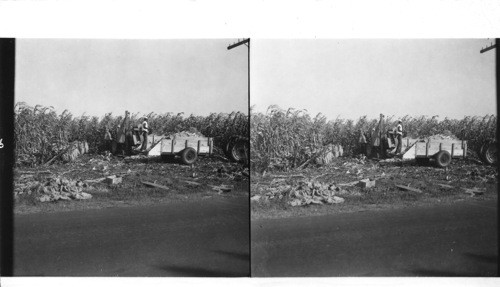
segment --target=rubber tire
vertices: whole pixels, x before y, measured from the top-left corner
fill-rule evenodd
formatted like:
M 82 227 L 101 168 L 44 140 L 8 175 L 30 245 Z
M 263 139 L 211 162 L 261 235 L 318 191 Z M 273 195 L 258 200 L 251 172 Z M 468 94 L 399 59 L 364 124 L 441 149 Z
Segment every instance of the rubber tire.
M 181 151 L 180 158 L 182 163 L 189 165 L 193 164 L 197 160 L 198 156 L 196 151 L 194 148 L 190 147 L 188 147 Z
M 442 150 L 435 155 L 436 165 L 439 167 L 443 168 L 449 165 L 451 161 L 452 160 L 451 155 L 448 151 Z
M 496 142 L 492 141 L 485 144 L 482 149 L 482 158 L 484 162 L 490 165 L 491 165 L 497 162 L 497 149 Z
M 224 149 L 224 153 L 227 158 L 231 160 L 235 160 L 232 157 L 232 149 L 233 147 L 239 139 L 239 137 L 237 136 L 231 136 L 227 143 L 226 144 Z
M 249 144 L 247 140 L 240 139 L 236 141 L 235 141 L 230 148 L 230 157 L 233 161 L 238 162 L 243 162 L 246 160 L 248 156 Z
M 481 161 L 485 163 L 486 163 L 485 154 L 486 147 L 488 146 L 489 142 L 487 142 L 482 145 L 481 146 L 478 152 L 478 155 Z
M 227 143 L 225 146 L 224 150 L 224 154 L 228 159 L 232 159 L 231 154 L 231 149 L 234 144 L 234 138 L 231 138 Z

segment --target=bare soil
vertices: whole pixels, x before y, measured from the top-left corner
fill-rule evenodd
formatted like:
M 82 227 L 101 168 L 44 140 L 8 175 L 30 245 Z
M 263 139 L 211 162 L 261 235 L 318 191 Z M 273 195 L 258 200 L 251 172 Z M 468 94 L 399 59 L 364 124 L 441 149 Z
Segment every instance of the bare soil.
M 175 160 L 166 161 L 159 158 L 149 158 L 144 156 L 126 157 L 120 157 L 97 155 L 84 155 L 70 163 L 59 163 L 48 166 L 41 166 L 33 168 L 18 168 L 14 169 L 15 198 L 14 213 L 19 214 L 26 213 L 49 212 L 103 208 L 120 206 L 160 204 L 164 202 L 195 200 L 208 200 L 212 198 L 243 196 L 248 197 L 249 189 L 249 183 L 248 168 L 241 164 L 227 161 L 218 157 L 200 157 L 194 165 L 190 166 L 184 165 Z M 45 183 L 49 178 L 62 178 L 72 181 L 80 181 L 84 183 L 83 191 L 92 195 L 92 199 L 80 200 L 61 200 L 46 202 L 40 202 L 40 192 L 25 190 L 18 187 L 28 185 L 33 182 Z M 111 184 L 99 179 L 114 175 L 122 178 L 122 182 L 117 184 Z M 142 182 L 149 182 L 166 188 L 148 186 Z
M 475 160 L 455 160 L 445 169 L 435 167 L 432 162 L 425 164 L 419 164 L 414 161 L 382 161 L 352 158 L 338 158 L 331 165 L 319 167 L 310 167 L 300 170 L 273 172 L 262 175 L 251 175 L 251 219 L 320 215 L 343 212 L 349 212 L 376 209 L 402 208 L 408 206 L 416 206 L 438 204 L 452 204 L 458 201 L 481 201 L 498 197 L 498 171 L 496 166 L 485 165 Z M 313 203 L 302 206 L 292 206 L 291 202 L 295 197 L 294 191 L 310 184 L 330 187 L 328 192 L 345 200 L 341 203 L 334 204 L 322 203 Z M 355 183 L 364 179 L 375 180 L 375 186 L 370 188 L 364 188 Z M 405 186 L 411 189 L 400 188 L 395 185 Z M 291 192 L 283 187 L 291 186 Z

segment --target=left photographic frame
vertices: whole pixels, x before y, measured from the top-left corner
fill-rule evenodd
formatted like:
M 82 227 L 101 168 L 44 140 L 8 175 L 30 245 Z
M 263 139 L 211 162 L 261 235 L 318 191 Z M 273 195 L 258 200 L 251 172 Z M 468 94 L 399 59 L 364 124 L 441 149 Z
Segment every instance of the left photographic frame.
M 11 270 L 2 275 L 32 276 L 250 277 L 249 190 L 249 82 L 248 52 L 244 49 L 228 49 L 237 39 L 164 39 L 154 40 L 112 39 L 14 39 L 15 48 L 14 97 L 11 102 L 12 118 L 12 137 L 15 142 L 10 183 L 10 199 L 1 204 L 11 202 Z

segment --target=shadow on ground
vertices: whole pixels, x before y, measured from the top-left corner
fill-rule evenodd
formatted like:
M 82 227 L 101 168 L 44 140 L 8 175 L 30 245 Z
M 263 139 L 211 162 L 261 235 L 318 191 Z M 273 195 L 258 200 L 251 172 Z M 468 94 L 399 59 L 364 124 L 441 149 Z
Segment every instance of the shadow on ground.
M 443 270 L 420 269 L 410 271 L 417 276 L 436 277 L 473 277 L 494 276 L 498 276 L 498 256 L 490 255 L 485 255 L 469 253 L 462 254 L 470 261 L 475 261 L 478 271 L 459 272 L 455 272 Z
M 220 270 L 204 268 L 195 267 L 181 266 L 169 265 L 171 266 L 157 266 L 158 268 L 167 272 L 170 274 L 175 274 L 172 276 L 187 277 L 246 277 L 250 275 L 248 271 L 234 271 Z
M 249 262 L 250 258 L 249 253 L 233 252 L 218 250 L 214 251 L 214 252 L 225 255 L 229 257 L 230 257 L 250 263 Z
M 465 256 L 479 262 L 484 263 L 493 264 L 496 266 L 498 266 L 498 256 L 487 255 L 483 255 L 468 253 L 464 253 Z
M 207 268 L 203 268 L 190 266 L 170 265 L 166 265 L 156 266 L 158 268 L 171 274 L 175 274 L 172 276 L 193 277 L 246 277 L 250 276 L 250 257 L 248 252 L 233 252 L 218 250 L 212 251 L 220 255 L 217 256 L 229 257 L 226 261 L 234 261 L 235 259 L 239 261 L 244 261 L 249 265 L 245 266 L 239 270 L 223 270 L 215 268 L 211 266 Z M 241 264 L 237 264 L 241 266 Z M 234 267 L 231 269 L 235 269 Z

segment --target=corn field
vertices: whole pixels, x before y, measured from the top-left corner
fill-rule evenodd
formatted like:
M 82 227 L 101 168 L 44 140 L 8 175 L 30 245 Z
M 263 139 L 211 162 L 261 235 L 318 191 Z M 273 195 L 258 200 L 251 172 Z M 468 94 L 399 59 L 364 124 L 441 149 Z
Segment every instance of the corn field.
M 329 120 L 321 113 L 312 118 L 305 110 L 299 110 L 291 108 L 284 110 L 276 106 L 270 106 L 266 113 L 259 113 L 251 112 L 250 132 L 251 136 L 251 163 L 253 171 L 261 172 L 269 168 L 293 168 L 299 166 L 310 158 L 312 154 L 328 144 L 340 144 L 344 150 L 344 154 L 352 156 L 356 155 L 359 144 L 360 130 L 365 132 L 370 131 L 378 125 L 379 119 L 368 119 L 366 115 L 356 120 L 344 119 L 337 118 L 333 120 Z M 437 134 L 454 135 L 460 139 L 468 141 L 469 150 L 477 151 L 484 142 L 492 139 L 496 139 L 497 119 L 496 115 L 487 115 L 483 117 L 466 117 L 460 120 L 446 118 L 439 121 L 439 116 L 427 117 L 412 117 L 408 115 L 400 118 L 408 137 L 417 138 L 423 138 Z M 395 127 L 397 118 L 392 116 L 386 118 L 386 129 Z
M 101 153 L 105 148 L 104 136 L 106 128 L 108 128 L 115 139 L 118 127 L 122 122 L 125 115 L 115 116 L 109 113 L 101 117 L 83 115 L 75 118 L 70 112 L 66 110 L 59 114 L 53 108 L 40 105 L 32 107 L 24 103 L 16 103 L 15 108 L 15 127 L 16 165 L 32 165 L 42 164 L 46 162 L 74 141 L 88 141 L 90 153 Z M 148 116 L 148 124 L 154 134 L 165 135 L 187 130 L 200 132 L 205 136 L 214 138 L 215 146 L 222 149 L 231 136 L 248 136 L 248 116 L 240 112 L 233 112 L 229 114 L 223 113 L 213 113 L 207 116 L 198 116 L 192 115 L 185 117 L 183 113 L 175 114 L 170 113 L 160 114 L 150 113 L 146 115 L 130 114 L 131 123 L 140 124 L 139 120 L 144 116 Z

